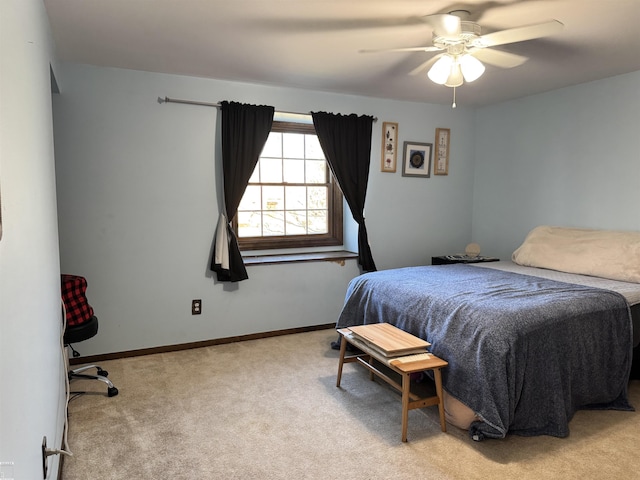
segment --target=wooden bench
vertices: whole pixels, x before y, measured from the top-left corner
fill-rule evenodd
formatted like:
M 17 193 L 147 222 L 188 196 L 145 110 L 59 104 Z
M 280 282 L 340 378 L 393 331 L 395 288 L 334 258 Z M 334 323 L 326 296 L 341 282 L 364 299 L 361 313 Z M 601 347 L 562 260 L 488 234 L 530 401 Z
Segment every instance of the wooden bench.
M 441 368 L 448 366 L 447 362 L 430 353 L 426 353 L 426 348 L 429 344 L 408 333 L 400 330 L 388 323 L 365 325 L 356 327 L 339 329 L 341 340 L 339 363 L 336 386 L 340 387 L 343 365 L 347 363 L 356 362 L 368 369 L 372 380 L 377 376 L 402 393 L 402 441 L 407 442 L 408 411 L 414 409 L 437 405 L 439 410 L 441 430 L 446 433 L 446 426 L 443 402 Z M 410 375 L 421 371 L 433 370 L 436 389 L 436 396 L 421 398 L 410 391 Z M 375 365 L 374 359 L 402 376 L 400 385 Z M 348 343 L 359 349 L 362 353 L 346 355 Z M 420 354 L 421 349 L 418 345 L 425 345 Z M 358 335 L 354 334 L 357 328 Z M 410 351 L 414 353 L 405 353 Z

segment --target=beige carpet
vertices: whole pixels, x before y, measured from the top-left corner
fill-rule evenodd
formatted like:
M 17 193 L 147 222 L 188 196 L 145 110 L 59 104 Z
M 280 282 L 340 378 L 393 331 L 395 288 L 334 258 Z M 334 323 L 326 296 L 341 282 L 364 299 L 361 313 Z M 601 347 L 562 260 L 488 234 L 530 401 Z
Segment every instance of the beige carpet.
M 64 458 L 63 480 L 112 479 L 428 479 L 577 479 L 640 478 L 640 414 L 635 412 L 605 411 L 579 411 L 572 421 L 569 438 L 509 436 L 505 439 L 474 443 L 465 432 L 450 426 L 447 434 L 440 431 L 436 406 L 409 412 L 409 443 L 400 443 L 401 412 L 399 395 L 385 384 L 368 381 L 368 372 L 354 364 L 345 365 L 341 389 L 335 387 L 338 353 L 328 347 L 337 336 L 332 329 L 184 351 L 109 361 L 102 364 L 121 394 L 108 399 L 104 384 L 84 380 L 72 382 L 72 390 L 87 388 L 93 392 L 70 401 L 69 446 L 75 456 Z M 640 381 L 630 382 L 630 402 L 640 408 Z

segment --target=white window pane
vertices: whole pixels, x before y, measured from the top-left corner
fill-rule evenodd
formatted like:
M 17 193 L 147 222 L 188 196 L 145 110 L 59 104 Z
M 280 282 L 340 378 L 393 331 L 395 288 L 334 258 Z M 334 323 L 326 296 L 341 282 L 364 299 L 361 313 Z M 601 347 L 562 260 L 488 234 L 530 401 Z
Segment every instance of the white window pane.
M 324 154 L 321 147 L 318 139 L 316 135 L 305 135 L 306 157 L 308 159 L 325 159 Z
M 307 208 L 307 187 L 303 186 L 286 186 L 285 189 L 285 195 L 286 199 L 285 204 L 285 210 L 298 210 Z
M 269 135 L 262 152 L 260 156 L 263 157 L 282 157 L 282 133 L 276 132 L 271 132 Z
M 304 160 L 298 159 L 284 159 L 283 164 L 283 178 L 285 183 L 305 183 L 305 173 L 304 168 L 305 164 Z
M 239 211 L 257 210 L 261 210 L 261 201 L 260 199 L 261 187 L 256 185 L 256 186 L 249 185 L 246 189 L 238 208 Z
M 262 209 L 265 210 L 273 211 L 277 210 L 280 211 L 284 210 L 284 187 L 280 186 L 266 186 L 262 188 Z
M 237 216 L 238 222 L 238 233 L 239 237 L 257 237 L 262 235 L 261 222 L 261 211 L 255 212 L 238 212 Z
M 306 210 L 300 210 L 296 211 L 286 211 L 286 235 L 303 235 L 307 234 L 306 219 Z
M 326 210 L 308 210 L 308 234 L 323 234 L 328 233 L 328 218 Z
M 266 212 L 266 210 L 263 214 L 263 236 L 281 236 L 285 234 L 284 212 L 280 211 L 279 212 L 273 211 Z
M 308 187 L 308 206 L 307 208 L 311 209 L 315 209 L 328 210 L 328 187 Z
M 306 183 L 326 183 L 327 179 L 326 161 L 320 160 L 306 160 Z
M 261 237 L 276 241 L 275 237 L 281 237 L 284 243 L 286 238 L 324 235 L 328 234 L 332 213 L 329 209 L 331 202 L 330 194 L 332 187 L 329 183 L 329 168 L 316 135 L 312 133 L 286 132 L 271 132 L 269 136 L 238 208 L 238 237 L 254 245 L 253 240 Z
M 261 158 L 259 163 L 260 167 L 260 178 L 262 183 L 282 183 L 282 160 L 279 158 L 274 159 L 270 158 Z
M 259 177 L 260 169 L 260 160 L 259 160 L 249 180 L 249 183 L 259 183 L 260 181 L 260 175 Z
M 304 135 L 295 133 L 283 133 L 283 157 L 290 158 L 304 158 Z

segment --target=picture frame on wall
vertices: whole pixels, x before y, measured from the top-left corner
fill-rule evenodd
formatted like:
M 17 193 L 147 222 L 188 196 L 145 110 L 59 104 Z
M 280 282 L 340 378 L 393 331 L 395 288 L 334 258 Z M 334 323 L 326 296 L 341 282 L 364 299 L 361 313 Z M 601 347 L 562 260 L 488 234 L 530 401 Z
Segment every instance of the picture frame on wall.
M 384 122 L 382 126 L 381 172 L 396 173 L 397 157 L 398 127 L 398 123 L 390 122 Z
M 404 143 L 404 152 L 402 170 L 402 176 L 409 177 L 430 177 L 432 150 L 433 143 L 425 143 L 406 141 Z
M 435 136 L 436 150 L 434 161 L 434 175 L 448 175 L 449 163 L 450 135 L 450 129 L 446 128 L 437 128 Z

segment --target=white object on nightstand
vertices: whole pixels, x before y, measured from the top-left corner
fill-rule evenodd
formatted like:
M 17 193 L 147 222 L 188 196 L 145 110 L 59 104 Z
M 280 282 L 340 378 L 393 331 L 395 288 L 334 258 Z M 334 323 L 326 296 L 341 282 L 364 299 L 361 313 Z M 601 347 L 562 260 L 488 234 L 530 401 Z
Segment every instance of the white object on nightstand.
M 481 248 L 480 250 L 480 245 L 476 243 L 469 243 L 465 248 L 465 254 L 470 257 L 476 257 L 480 254 Z

